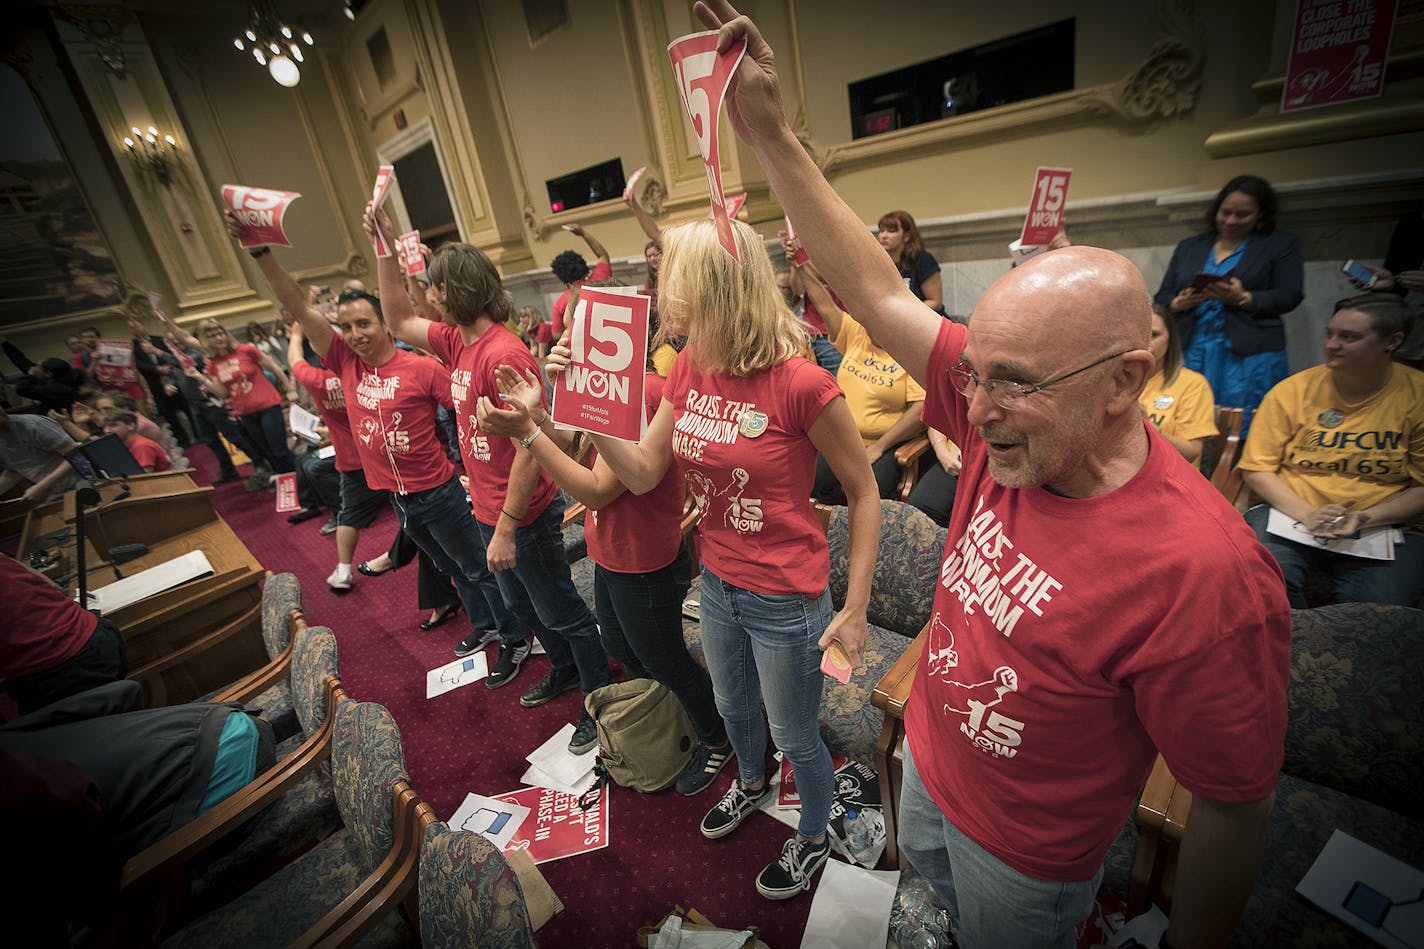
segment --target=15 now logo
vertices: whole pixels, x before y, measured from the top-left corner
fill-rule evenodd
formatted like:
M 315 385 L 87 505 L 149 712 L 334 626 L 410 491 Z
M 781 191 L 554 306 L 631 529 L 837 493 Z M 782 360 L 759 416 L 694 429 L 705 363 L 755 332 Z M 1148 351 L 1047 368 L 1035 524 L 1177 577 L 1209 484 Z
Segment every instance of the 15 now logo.
M 575 310 L 570 341 L 572 361 L 564 375 L 566 389 L 604 400 L 629 403 L 629 375 L 634 347 L 632 335 L 626 327 L 633 323 L 633 312 L 630 308 L 580 299 Z

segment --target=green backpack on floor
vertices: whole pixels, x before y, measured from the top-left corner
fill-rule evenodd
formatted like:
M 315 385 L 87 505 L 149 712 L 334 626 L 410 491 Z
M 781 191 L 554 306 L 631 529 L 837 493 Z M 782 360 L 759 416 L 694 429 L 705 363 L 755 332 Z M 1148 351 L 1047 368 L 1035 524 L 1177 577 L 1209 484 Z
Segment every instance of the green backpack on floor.
M 693 728 L 681 704 L 670 690 L 651 679 L 637 678 L 599 688 L 585 696 L 585 708 L 598 724 L 599 752 L 595 770 L 599 778 L 591 792 L 604 786 L 609 780 L 621 786 L 644 792 L 661 790 L 674 782 L 689 759 L 696 744 Z

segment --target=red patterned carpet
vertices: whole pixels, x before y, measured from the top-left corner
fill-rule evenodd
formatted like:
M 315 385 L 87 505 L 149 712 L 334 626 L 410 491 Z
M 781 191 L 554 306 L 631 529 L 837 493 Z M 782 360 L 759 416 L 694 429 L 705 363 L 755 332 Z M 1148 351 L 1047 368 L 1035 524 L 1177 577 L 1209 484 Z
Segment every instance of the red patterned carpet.
M 323 582 L 335 564 L 334 538 L 317 534 L 324 517 L 293 526 L 275 512 L 271 492 L 246 493 L 240 482 L 217 487 L 215 506 L 267 570 L 298 575 L 310 624 L 330 626 L 338 638 L 342 679 L 352 697 L 388 706 L 399 724 L 413 784 L 443 819 L 450 816 L 469 791 L 491 795 L 518 789 L 527 754 L 580 712 L 580 697 L 572 692 L 539 709 L 522 709 L 517 698 L 548 671 L 544 657 L 531 657 L 515 682 L 495 692 L 478 683 L 429 700 L 425 699 L 425 672 L 453 659 L 452 647 L 469 632 L 463 615 L 428 633 L 416 626 L 428 614 L 417 609 L 415 564 L 375 579 L 357 575 L 354 590 L 338 596 Z M 710 790 L 689 799 L 670 790 L 649 796 L 614 787 L 610 803 L 611 844 L 607 849 L 543 864 L 539 867 L 566 908 L 537 933 L 540 944 L 553 947 L 623 947 L 635 945 L 637 928 L 654 923 L 676 905 L 695 907 L 723 926 L 756 925 L 771 948 L 799 946 L 811 901 L 810 893 L 778 904 L 757 895 L 753 879 L 762 867 L 777 857 L 789 829 L 759 813 L 730 838 L 709 842 L 697 830 L 698 821 L 727 788 L 736 765 L 734 761 Z M 356 560 L 374 558 L 388 547 L 397 525 L 389 511 L 361 535 Z M 195 482 L 207 484 L 216 470 L 206 448 L 191 449 Z

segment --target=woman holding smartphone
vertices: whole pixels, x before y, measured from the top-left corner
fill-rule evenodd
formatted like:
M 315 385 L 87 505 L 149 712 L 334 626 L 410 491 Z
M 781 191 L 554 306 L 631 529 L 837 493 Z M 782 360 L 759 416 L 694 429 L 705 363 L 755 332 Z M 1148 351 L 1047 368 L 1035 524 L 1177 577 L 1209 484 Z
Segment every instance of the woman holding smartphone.
M 866 611 L 879 533 L 878 494 L 855 422 L 833 378 L 808 358 L 801 326 L 779 293 L 765 247 L 750 226 L 730 221 L 739 260 L 724 251 L 712 221 L 695 221 L 665 231 L 660 301 L 663 334 L 687 335 L 687 346 L 675 360 L 656 413 L 639 443 L 592 435 L 601 457 L 629 491 L 645 495 L 658 487 L 676 458 L 700 509 L 702 640 L 717 703 L 739 763 L 739 777 L 701 823 L 701 833 L 714 839 L 730 835 L 770 792 L 764 768 L 763 704 L 774 741 L 794 770 L 802 805 L 797 831 L 755 881 L 762 896 L 783 900 L 804 891 L 830 851 L 826 835 L 834 785 L 833 768 L 818 729 L 822 650 L 837 645 L 855 666 L 861 662 L 867 633 Z M 824 532 L 809 500 L 817 452 L 826 458 L 848 497 L 851 555 L 845 606 L 833 614 L 829 591 L 829 552 Z M 568 367 L 571 352 L 560 345 L 549 357 L 555 375 Z
M 1289 374 L 1283 316 L 1297 307 L 1303 299 L 1303 265 L 1299 240 L 1295 235 L 1275 229 L 1278 199 L 1268 182 L 1256 176 L 1242 174 L 1223 186 L 1206 215 L 1206 231 L 1178 243 L 1154 301 L 1175 316 L 1182 341 L 1184 366 L 1205 376 L 1220 405 L 1244 407 L 1243 439 L 1255 408 L 1269 389 Z

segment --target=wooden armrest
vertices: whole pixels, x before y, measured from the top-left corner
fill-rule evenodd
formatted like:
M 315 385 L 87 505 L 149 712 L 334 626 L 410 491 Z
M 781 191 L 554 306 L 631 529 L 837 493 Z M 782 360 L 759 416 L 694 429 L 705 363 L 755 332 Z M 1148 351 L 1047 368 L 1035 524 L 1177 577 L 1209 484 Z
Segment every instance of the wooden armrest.
M 1192 793 L 1176 781 L 1163 758 L 1159 754 L 1146 784 L 1134 814 L 1134 820 L 1138 827 L 1145 831 L 1158 834 L 1168 843 L 1180 843 L 1185 830 L 1192 799 Z
M 927 436 L 920 435 L 898 446 L 895 451 L 895 458 L 898 465 L 902 467 L 913 461 L 917 461 L 921 457 L 930 449 L 930 443 Z
M 680 529 L 681 535 L 685 538 L 691 535 L 696 528 L 700 520 L 701 515 L 701 511 L 694 503 L 684 514 L 680 523 Z
M 215 702 L 235 701 L 245 703 L 279 682 L 288 674 L 297 634 L 308 627 L 300 609 L 292 608 L 288 620 L 289 638 L 287 648 L 267 665 L 241 678 L 209 700 Z
M 178 871 L 188 860 L 237 828 L 296 784 L 330 755 L 335 708 L 346 695 L 335 678 L 327 676 L 327 713 L 322 726 L 291 755 L 254 779 L 251 783 L 195 819 L 144 850 L 125 863 L 120 880 L 120 894 L 132 893 L 145 886 L 157 884 L 169 874 Z
M 572 501 L 566 509 L 564 515 L 561 527 L 566 528 L 576 523 L 582 523 L 587 511 L 586 507 L 582 502 Z
M 872 693 L 872 704 L 887 714 L 903 719 L 905 707 L 909 698 L 916 670 L 927 641 L 929 626 L 928 622 L 899 658 L 877 683 Z

